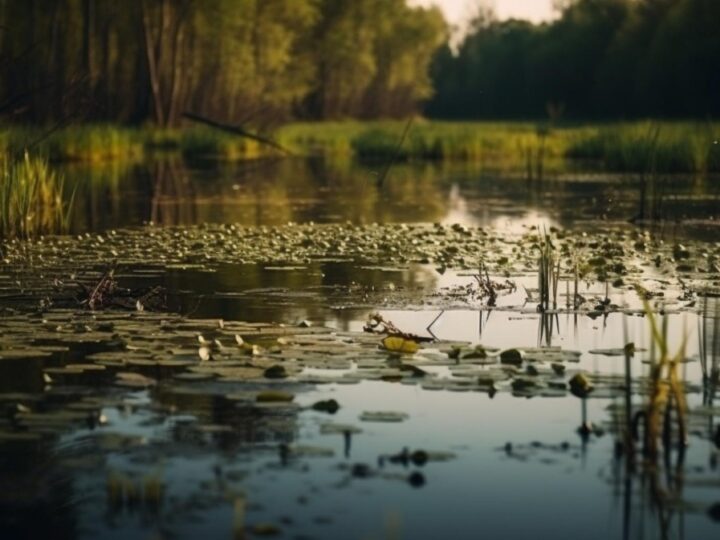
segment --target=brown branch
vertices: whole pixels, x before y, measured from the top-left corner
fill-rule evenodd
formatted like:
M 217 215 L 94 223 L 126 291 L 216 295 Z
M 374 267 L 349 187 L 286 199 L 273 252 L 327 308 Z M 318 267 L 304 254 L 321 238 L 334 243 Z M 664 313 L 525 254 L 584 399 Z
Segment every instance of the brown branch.
M 293 152 L 271 139 L 248 131 L 240 126 L 234 126 L 218 122 L 190 112 L 184 112 L 183 116 L 190 120 L 201 123 L 220 130 L 256 141 L 262 144 L 269 146 L 289 155 L 293 155 Z
M 159 75 L 156 55 L 157 51 L 154 45 L 153 40 L 150 16 L 145 0 L 141 0 L 143 31 L 145 39 L 149 75 L 155 108 L 156 120 L 160 126 L 164 126 L 165 123 Z

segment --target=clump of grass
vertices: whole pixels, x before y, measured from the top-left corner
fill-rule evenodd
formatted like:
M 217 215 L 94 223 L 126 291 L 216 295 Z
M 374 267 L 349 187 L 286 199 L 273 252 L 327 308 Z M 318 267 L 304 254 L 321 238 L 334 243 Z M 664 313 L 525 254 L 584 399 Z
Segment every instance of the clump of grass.
M 532 141 L 533 159 L 535 164 L 549 157 L 561 159 L 563 152 L 563 139 L 558 137 L 550 140 L 544 132 L 540 133 L 534 125 L 527 123 L 451 123 L 419 121 L 415 123 L 398 158 L 411 159 L 470 161 L 482 163 L 493 169 L 513 169 L 523 170 L 528 142 Z M 402 124 L 389 122 L 369 123 L 364 130 L 355 130 L 350 139 L 350 145 L 354 154 L 363 159 L 386 159 L 394 154 L 397 141 L 402 130 Z M 534 170 L 540 169 L 533 164 Z
M 711 130 L 694 123 L 676 122 L 654 123 L 639 122 L 623 124 L 610 124 L 597 128 L 583 130 L 573 134 L 571 144 L 567 147 L 566 157 L 574 159 L 591 160 L 602 164 L 606 170 L 617 172 L 646 172 L 648 168 L 648 154 L 652 151 L 655 170 L 659 173 L 703 173 L 720 171 L 720 160 L 715 155 L 714 141 Z M 656 129 L 662 132 L 661 137 L 648 136 Z
M 269 151 L 256 141 L 208 128 L 199 127 L 182 131 L 179 140 L 179 146 L 184 156 L 192 158 L 211 158 L 232 161 L 255 159 L 268 155 Z
M 541 125 L 536 128 L 535 134 L 520 139 L 519 149 L 524 161 L 527 180 L 531 181 L 535 180 L 542 181 L 544 176 L 547 144 L 551 132 L 549 126 Z
M 43 156 L 52 161 L 71 161 L 100 162 L 118 160 L 134 160 L 143 157 L 144 137 L 140 130 L 109 125 L 88 124 L 86 125 L 70 126 L 56 130 L 33 127 L 7 127 L 0 132 L 0 141 L 4 139 L 8 142 L 4 145 L 0 142 L 0 149 L 8 155 L 21 156 L 27 151 Z
M 117 160 L 128 160 L 141 158 L 143 154 L 143 142 L 141 134 L 136 130 L 105 125 L 86 125 L 69 127 L 54 133 L 38 144 L 37 152 L 48 156 L 52 161 L 78 161 L 97 162 Z
M 63 178 L 51 170 L 46 160 L 26 154 L 20 162 L 4 163 L 0 167 L 0 237 L 20 237 L 25 238 L 46 233 L 64 232 L 68 228 L 73 196 L 69 201 L 65 199 Z

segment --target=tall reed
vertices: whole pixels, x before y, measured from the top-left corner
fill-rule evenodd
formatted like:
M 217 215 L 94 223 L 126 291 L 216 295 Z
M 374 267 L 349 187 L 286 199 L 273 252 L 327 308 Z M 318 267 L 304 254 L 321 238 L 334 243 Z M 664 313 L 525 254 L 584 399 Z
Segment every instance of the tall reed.
M 16 162 L 4 163 L 0 164 L 0 237 L 18 237 L 25 238 L 46 233 L 62 232 L 67 231 L 74 194 L 67 200 L 65 196 L 64 179 L 50 168 L 46 160 L 30 156 L 26 153 L 22 159 Z
M 700 359 L 706 395 L 708 392 L 708 388 L 712 389 L 709 397 L 714 394 L 714 390 L 720 383 L 720 300 L 704 297 L 702 304 L 702 313 L 698 320 L 699 355 Z M 711 302 L 715 307 L 710 307 Z
M 538 311 L 547 311 L 552 306 L 553 309 L 557 309 L 557 295 L 558 283 L 560 275 L 560 259 L 556 253 L 553 243 L 547 233 L 543 233 L 540 238 L 538 264 L 538 285 L 540 300 L 538 307 Z
M 687 404 L 684 389 L 684 384 L 679 374 L 678 366 L 685 358 L 685 347 L 688 336 L 684 336 L 681 346 L 674 355 L 670 355 L 667 337 L 667 318 L 663 319 L 661 327 L 647 300 L 643 299 L 644 309 L 651 330 L 651 351 L 649 381 L 649 396 L 645 411 L 645 432 L 644 451 L 647 458 L 654 459 L 658 454 L 658 441 L 664 440 L 667 452 L 671 436 L 670 415 L 674 407 L 680 448 L 684 448 L 687 440 Z

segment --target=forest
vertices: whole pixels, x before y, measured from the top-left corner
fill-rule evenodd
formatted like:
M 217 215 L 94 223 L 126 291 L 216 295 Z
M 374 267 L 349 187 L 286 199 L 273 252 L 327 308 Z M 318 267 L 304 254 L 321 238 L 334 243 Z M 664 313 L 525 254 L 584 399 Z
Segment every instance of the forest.
M 498 21 L 487 11 L 481 11 L 471 24 L 471 30 L 455 54 L 447 45 L 438 52 L 433 65 L 433 76 L 436 92 L 427 109 L 428 115 L 452 118 L 536 118 L 547 114 L 583 119 L 620 119 L 644 117 L 689 118 L 705 119 L 720 114 L 720 2 L 712 0 L 571 0 L 562 2 L 561 16 L 550 24 L 538 25 L 516 20 Z
M 256 125 L 296 118 L 332 118 L 406 115 L 433 93 L 428 67 L 435 52 L 447 39 L 447 28 L 439 9 L 410 8 L 404 0 L 193 0 L 32 0 L 3 2 L 0 11 L 0 50 L 2 59 L 0 111 L 18 120 L 40 123 L 65 120 L 104 121 L 136 124 L 151 121 L 161 126 L 176 126 L 186 111 L 240 124 L 251 119 Z
M 438 8 L 411 7 L 403 0 L 129 0 L 122 2 L 105 0 L 6 0 L 0 4 L 0 113 L 5 121 L 29 123 L 112 122 L 137 125 L 151 122 L 162 127 L 177 126 L 186 112 L 237 124 L 251 123 L 261 127 L 296 120 L 396 118 L 418 113 L 437 119 L 507 119 L 558 116 L 580 119 L 619 119 L 645 117 L 705 118 L 720 113 L 720 3 L 714 0 L 567 0 L 558 4 L 559 18 L 540 25 L 518 20 L 497 20 L 491 9 L 480 8 L 457 46 L 450 47 L 451 30 Z

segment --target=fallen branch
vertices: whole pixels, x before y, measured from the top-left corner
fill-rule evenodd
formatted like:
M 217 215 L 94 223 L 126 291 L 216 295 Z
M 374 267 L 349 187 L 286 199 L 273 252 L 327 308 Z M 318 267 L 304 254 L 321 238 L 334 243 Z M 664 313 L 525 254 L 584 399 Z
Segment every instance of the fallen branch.
M 188 119 L 229 133 L 250 139 L 271 147 L 289 155 L 293 155 L 293 152 L 271 139 L 248 131 L 240 126 L 235 126 L 224 124 L 190 112 L 184 112 L 183 116 Z

